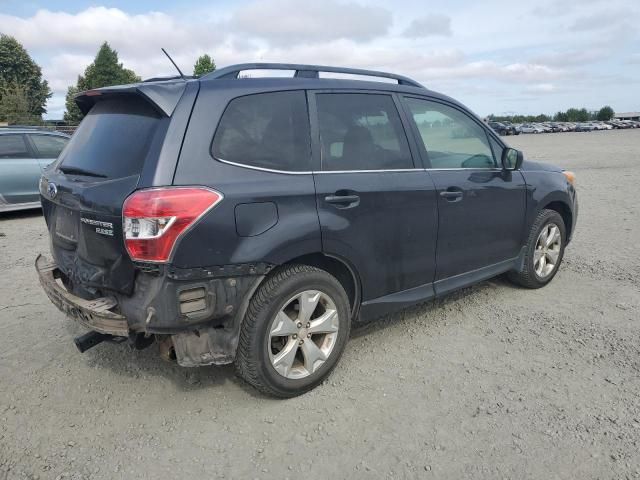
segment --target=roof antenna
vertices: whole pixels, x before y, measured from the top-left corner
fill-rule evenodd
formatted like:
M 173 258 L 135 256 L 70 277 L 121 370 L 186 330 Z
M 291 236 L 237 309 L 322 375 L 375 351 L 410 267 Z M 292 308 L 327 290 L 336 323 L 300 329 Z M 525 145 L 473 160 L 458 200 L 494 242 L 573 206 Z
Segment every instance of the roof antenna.
M 164 48 L 161 48 L 162 51 L 167 57 L 171 62 L 178 72 L 181 78 L 186 81 L 186 79 L 182 72 L 174 61 Z

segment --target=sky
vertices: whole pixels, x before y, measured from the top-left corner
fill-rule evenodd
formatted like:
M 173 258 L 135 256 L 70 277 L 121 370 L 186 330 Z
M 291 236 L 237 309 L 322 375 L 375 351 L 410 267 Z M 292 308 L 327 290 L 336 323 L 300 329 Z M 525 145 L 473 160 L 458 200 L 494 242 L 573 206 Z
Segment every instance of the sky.
M 92 60 L 104 40 L 117 50 L 121 61 L 143 78 L 176 73 L 159 48 L 165 47 L 185 73 L 191 73 L 197 57 L 208 52 L 219 66 L 256 61 L 318 64 L 384 70 L 412 77 L 430 89 L 452 96 L 479 114 L 550 113 L 576 106 L 593 110 L 609 104 L 617 112 L 640 110 L 640 0 L 557 0 L 509 1 L 500 0 L 396 1 L 333 0 L 313 1 L 277 0 L 219 1 L 182 1 L 152 0 L 107 2 L 68 0 L 61 2 L 22 0 L 0 0 L 0 32 L 16 37 L 39 64 L 54 93 L 47 106 L 47 118 L 62 118 L 65 93 Z

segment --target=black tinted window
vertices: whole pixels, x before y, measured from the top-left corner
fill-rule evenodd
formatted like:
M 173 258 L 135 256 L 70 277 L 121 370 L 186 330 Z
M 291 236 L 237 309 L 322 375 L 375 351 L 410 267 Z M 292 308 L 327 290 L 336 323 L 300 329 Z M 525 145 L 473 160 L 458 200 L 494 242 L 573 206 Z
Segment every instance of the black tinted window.
M 62 170 L 75 168 L 112 178 L 120 178 L 140 173 L 155 133 L 161 121 L 155 110 L 145 101 L 137 97 L 131 96 L 105 100 L 98 102 L 83 120 L 70 141 L 68 147 L 62 154 L 60 166 Z
M 212 146 L 212 155 L 219 159 L 252 166 L 277 170 L 292 171 L 310 171 L 310 140 L 305 93 L 301 91 L 276 92 L 252 95 L 237 98 L 231 101 L 225 111 L 216 132 Z
M 321 141 L 322 170 L 329 171 L 398 169 L 413 168 L 413 164 L 404 130 L 393 100 L 389 95 L 373 94 L 317 94 L 318 119 Z
M 28 150 L 24 138 L 22 134 L 10 134 L 6 135 L 0 135 L 0 158 L 25 158 L 29 156 Z
M 432 168 L 440 169 L 451 168 L 493 168 L 497 166 L 493 156 L 485 130 L 469 116 L 459 110 L 437 102 L 412 98 L 407 98 L 406 102 L 422 138 Z
M 49 135 L 42 135 L 32 134 L 30 136 L 38 152 L 40 157 L 47 158 L 57 158 L 68 142 L 70 140 L 65 137 Z

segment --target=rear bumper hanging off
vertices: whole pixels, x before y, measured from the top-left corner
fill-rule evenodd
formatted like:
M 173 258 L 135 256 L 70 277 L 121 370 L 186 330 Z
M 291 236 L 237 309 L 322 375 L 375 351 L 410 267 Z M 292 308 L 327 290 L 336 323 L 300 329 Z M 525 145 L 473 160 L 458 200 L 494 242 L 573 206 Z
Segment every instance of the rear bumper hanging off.
M 35 262 L 35 266 L 38 273 L 40 283 L 51 302 L 62 312 L 84 326 L 94 331 L 110 335 L 127 337 L 129 333 L 127 318 L 111 311 L 117 304 L 115 298 L 105 297 L 92 300 L 86 300 L 76 296 L 65 289 L 56 279 L 61 277 L 56 263 L 39 254 Z

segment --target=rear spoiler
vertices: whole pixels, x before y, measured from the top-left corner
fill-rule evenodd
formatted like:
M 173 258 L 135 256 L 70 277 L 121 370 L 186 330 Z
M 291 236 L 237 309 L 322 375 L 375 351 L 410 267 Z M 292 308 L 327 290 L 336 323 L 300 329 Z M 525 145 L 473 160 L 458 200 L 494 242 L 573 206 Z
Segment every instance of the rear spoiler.
M 186 88 L 187 81 L 167 81 L 122 85 L 106 87 L 85 91 L 78 94 L 73 98 L 83 114 L 87 114 L 92 107 L 99 101 L 113 96 L 128 95 L 133 95 L 140 96 L 151 104 L 159 113 L 168 117 L 171 116 Z

